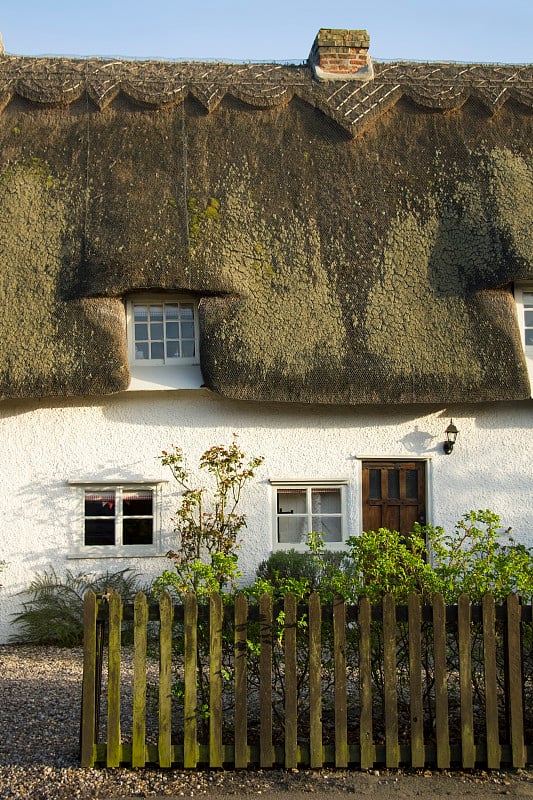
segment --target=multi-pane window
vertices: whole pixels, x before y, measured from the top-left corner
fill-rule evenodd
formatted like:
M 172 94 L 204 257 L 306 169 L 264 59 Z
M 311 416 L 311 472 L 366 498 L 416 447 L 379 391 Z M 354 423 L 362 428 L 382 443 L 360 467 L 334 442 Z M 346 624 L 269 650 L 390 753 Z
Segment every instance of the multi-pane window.
M 524 339 L 525 347 L 533 347 L 533 288 L 530 290 L 524 290 L 522 294 L 523 306 Z
M 86 489 L 84 495 L 84 546 L 105 546 L 109 547 L 120 546 L 152 545 L 154 533 L 154 497 L 152 488 L 113 487 L 101 489 Z
M 533 284 L 530 283 L 526 284 L 515 284 L 514 291 L 518 324 L 524 350 L 525 360 L 530 382 L 530 390 L 533 397 Z
M 195 304 L 191 301 L 173 300 L 168 302 L 158 299 L 134 300 L 130 306 L 130 319 L 132 358 L 132 363 L 139 366 L 147 365 L 156 366 L 172 364 L 190 364 L 198 361 L 198 328 Z
M 281 545 L 306 544 L 308 533 L 313 532 L 321 534 L 325 542 L 340 544 L 343 540 L 345 514 L 344 505 L 343 486 L 335 485 L 292 485 L 275 487 L 276 511 L 276 542 Z

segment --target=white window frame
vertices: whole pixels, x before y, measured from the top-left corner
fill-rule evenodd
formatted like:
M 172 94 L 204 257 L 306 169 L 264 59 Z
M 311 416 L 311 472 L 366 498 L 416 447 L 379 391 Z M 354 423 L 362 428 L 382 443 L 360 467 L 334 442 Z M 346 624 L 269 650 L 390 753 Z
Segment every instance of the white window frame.
M 176 294 L 168 294 L 145 294 L 133 295 L 127 298 L 126 310 L 128 349 L 129 360 L 132 367 L 143 369 L 152 367 L 161 367 L 166 368 L 180 366 L 199 365 L 199 340 L 198 307 L 195 298 Z M 193 357 L 183 357 L 156 359 L 149 358 L 145 359 L 136 359 L 135 354 L 135 332 L 134 305 L 177 305 L 183 304 L 192 305 L 193 309 L 194 339 L 194 345 L 195 353 Z
M 522 342 L 526 355 L 533 357 L 533 345 L 526 345 L 525 336 L 526 329 L 525 322 L 525 314 L 524 293 L 533 293 L 533 283 L 529 284 L 520 284 L 515 286 L 515 300 L 518 317 L 518 321 L 521 334 Z
M 304 479 L 300 480 L 270 479 L 272 490 L 272 537 L 274 550 L 295 550 L 304 552 L 308 550 L 307 542 L 293 543 L 282 543 L 278 541 L 278 489 L 288 488 L 299 489 L 305 489 L 307 493 L 306 505 L 309 527 L 308 533 L 312 531 L 311 522 L 312 515 L 311 496 L 311 491 L 315 489 L 338 489 L 340 493 L 341 510 L 339 515 L 341 522 L 341 540 L 336 542 L 325 542 L 326 550 L 345 550 L 347 535 L 347 487 L 349 482 L 347 478 L 333 479 Z M 337 516 L 327 514 L 323 516 Z
M 174 293 L 143 293 L 129 295 L 126 299 L 126 318 L 128 350 L 128 356 L 130 368 L 130 383 L 127 391 L 182 390 L 194 390 L 201 389 L 204 384 L 200 364 L 199 330 L 198 304 L 197 299 L 189 295 Z M 175 303 L 188 303 L 193 305 L 193 316 L 195 336 L 195 358 L 177 358 L 164 360 L 140 359 L 135 359 L 134 312 L 133 308 L 135 304 L 154 305 Z
M 533 293 L 533 283 L 523 283 L 514 285 L 515 304 L 522 344 L 526 360 L 531 386 L 533 392 L 533 345 L 526 345 L 525 336 L 526 331 L 525 320 L 525 316 L 524 293 Z
M 161 545 L 161 522 L 162 486 L 167 480 L 150 479 L 133 482 L 125 481 L 85 481 L 69 480 L 67 484 L 77 490 L 77 508 L 76 512 L 77 530 L 75 545 L 69 558 L 114 558 L 157 557 L 163 555 Z M 125 492 L 152 490 L 152 517 L 153 521 L 152 536 L 152 543 L 143 545 L 127 545 L 117 542 L 118 533 L 122 530 L 121 526 L 123 518 L 122 511 L 122 497 Z M 112 491 L 116 493 L 115 530 L 115 545 L 85 545 L 85 498 L 87 490 L 97 493 L 103 493 Z

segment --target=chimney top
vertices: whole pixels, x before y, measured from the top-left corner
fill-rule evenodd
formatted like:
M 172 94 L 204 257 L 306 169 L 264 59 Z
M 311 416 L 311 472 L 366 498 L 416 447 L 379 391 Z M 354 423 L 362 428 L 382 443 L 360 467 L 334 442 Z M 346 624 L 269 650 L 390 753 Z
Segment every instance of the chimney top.
M 367 81 L 373 79 L 373 69 L 371 60 L 368 54 L 370 39 L 366 30 L 354 30 L 322 28 L 318 33 L 313 44 L 308 61 L 314 72 L 316 79 L 323 81 L 345 81 L 352 80 Z

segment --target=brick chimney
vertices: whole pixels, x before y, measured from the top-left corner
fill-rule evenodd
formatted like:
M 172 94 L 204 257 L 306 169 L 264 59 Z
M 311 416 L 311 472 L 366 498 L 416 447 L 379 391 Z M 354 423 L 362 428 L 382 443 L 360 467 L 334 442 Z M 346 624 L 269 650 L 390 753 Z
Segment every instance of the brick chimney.
M 365 30 L 323 29 L 319 30 L 312 47 L 308 61 L 314 72 L 315 77 L 322 81 L 343 81 L 354 80 L 367 81 L 372 79 L 374 75 L 371 59 L 368 53 L 370 38 Z

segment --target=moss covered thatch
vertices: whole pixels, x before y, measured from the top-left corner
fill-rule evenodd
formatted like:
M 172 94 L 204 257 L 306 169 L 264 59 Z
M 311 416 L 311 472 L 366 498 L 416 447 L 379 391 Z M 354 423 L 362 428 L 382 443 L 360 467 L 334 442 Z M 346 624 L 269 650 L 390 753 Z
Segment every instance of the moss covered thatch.
M 178 290 L 201 298 L 201 353 L 205 385 L 227 396 L 246 399 L 332 403 L 450 402 L 525 398 L 530 392 L 510 287 L 516 279 L 533 279 L 533 68 L 432 65 L 376 65 L 376 79 L 368 84 L 331 86 L 314 82 L 306 68 L 265 65 L 202 65 L 6 58 L 0 59 L 0 91 L 5 109 L 0 117 L 0 395 L 6 398 L 114 393 L 128 386 L 124 298 L 135 290 Z

